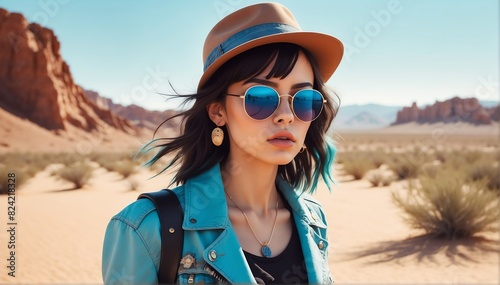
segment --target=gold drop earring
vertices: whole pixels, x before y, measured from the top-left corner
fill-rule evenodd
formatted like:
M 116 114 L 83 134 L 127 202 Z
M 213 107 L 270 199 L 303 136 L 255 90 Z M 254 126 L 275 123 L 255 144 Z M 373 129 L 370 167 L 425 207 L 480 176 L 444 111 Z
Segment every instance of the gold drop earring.
M 216 146 L 220 146 L 222 144 L 224 137 L 224 133 L 222 129 L 220 127 L 216 126 L 213 130 L 211 134 L 212 143 Z

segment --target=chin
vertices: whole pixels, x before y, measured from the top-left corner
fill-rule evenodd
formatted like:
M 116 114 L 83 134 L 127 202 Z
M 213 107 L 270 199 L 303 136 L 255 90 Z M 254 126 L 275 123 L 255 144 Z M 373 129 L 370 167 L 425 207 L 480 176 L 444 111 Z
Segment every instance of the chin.
M 286 165 L 290 163 L 295 157 L 295 155 L 292 156 L 291 154 L 288 154 L 284 155 L 278 155 L 273 157 L 273 156 L 268 157 L 267 160 L 269 163 L 277 165 Z

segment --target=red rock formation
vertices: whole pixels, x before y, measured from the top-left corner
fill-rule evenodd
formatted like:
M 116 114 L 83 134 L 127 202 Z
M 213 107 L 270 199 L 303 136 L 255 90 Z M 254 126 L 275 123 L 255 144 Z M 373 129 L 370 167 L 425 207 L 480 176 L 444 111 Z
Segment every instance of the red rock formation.
M 500 105 L 496 107 L 490 109 L 490 118 L 494 121 L 500 121 Z
M 417 107 L 416 103 L 413 103 L 411 107 L 405 107 L 400 111 L 398 112 L 396 121 L 393 125 L 411 122 L 426 123 L 449 122 L 460 122 L 458 121 L 468 122 L 474 124 L 490 124 L 494 121 L 498 121 L 498 108 L 485 108 L 481 106 L 476 98 L 463 98 L 455 97 L 448 100 L 441 102 L 438 101 L 434 104 L 421 109 Z
M 68 124 L 87 131 L 98 131 L 108 126 L 129 132 L 135 129 L 128 121 L 116 116 L 108 110 L 99 107 L 85 96 L 82 88 L 74 82 L 68 65 L 62 58 L 60 52 L 60 44 L 53 31 L 34 23 L 29 24 L 22 14 L 12 13 L 0 8 L 0 104 L 19 116 L 24 117 L 49 130 L 67 130 Z

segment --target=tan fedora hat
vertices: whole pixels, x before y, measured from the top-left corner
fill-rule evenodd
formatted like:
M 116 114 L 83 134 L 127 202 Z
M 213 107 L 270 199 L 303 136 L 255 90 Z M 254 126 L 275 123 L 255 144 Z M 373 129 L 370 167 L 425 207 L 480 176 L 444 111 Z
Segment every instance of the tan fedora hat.
M 204 72 L 199 82 L 198 89 L 204 85 L 219 67 L 238 54 L 258 46 L 273 43 L 283 42 L 296 44 L 311 52 L 317 63 L 323 80 L 327 81 L 337 68 L 341 60 L 344 48 L 342 43 L 334 37 L 323 33 L 302 31 L 293 14 L 284 6 L 278 3 L 262 3 L 249 6 L 236 11 L 219 21 L 208 34 L 203 49 Z

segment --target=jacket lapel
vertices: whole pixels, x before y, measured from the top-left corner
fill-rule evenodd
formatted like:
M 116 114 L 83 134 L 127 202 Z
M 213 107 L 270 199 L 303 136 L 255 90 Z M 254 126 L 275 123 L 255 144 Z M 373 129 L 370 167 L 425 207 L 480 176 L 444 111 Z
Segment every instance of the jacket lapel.
M 214 240 L 211 244 L 205 247 L 203 254 L 204 260 L 215 270 L 231 283 L 256 283 L 256 282 L 246 261 L 244 254 L 230 222 L 226 205 L 226 199 L 221 178 L 219 164 L 216 164 L 213 168 L 197 177 L 189 180 L 185 185 L 185 215 L 182 227 L 186 230 L 211 230 L 206 232 L 207 235 L 214 235 L 210 239 Z
M 319 238 L 315 233 L 313 227 L 318 227 L 327 228 L 324 224 L 310 212 L 309 208 L 296 192 L 284 181 L 278 178 L 278 185 L 280 190 L 292 209 L 295 223 L 299 235 L 308 277 L 308 282 L 312 284 L 324 284 L 324 280 L 322 264 L 323 257 L 321 252 L 318 247 L 317 242 L 314 237 Z M 322 241 L 326 244 L 326 239 Z
M 232 227 L 228 227 L 210 246 L 205 249 L 204 254 L 204 258 L 208 264 L 210 264 L 213 268 L 227 279 L 231 283 L 249 284 L 256 283 L 250 268 L 247 263 L 242 249 L 235 233 Z

